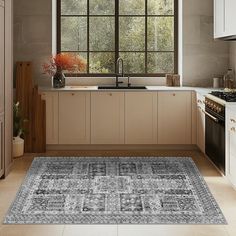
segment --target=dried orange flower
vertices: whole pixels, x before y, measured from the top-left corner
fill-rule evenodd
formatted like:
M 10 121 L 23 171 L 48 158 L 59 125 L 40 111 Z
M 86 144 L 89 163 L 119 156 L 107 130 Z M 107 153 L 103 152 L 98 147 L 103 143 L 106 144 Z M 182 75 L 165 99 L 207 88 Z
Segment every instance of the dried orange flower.
M 78 55 L 70 53 L 61 53 L 51 57 L 48 63 L 44 63 L 43 65 L 43 69 L 44 73 L 48 74 L 51 76 L 53 76 L 57 71 L 76 72 L 83 72 L 86 70 L 87 64 L 85 60 L 81 57 Z

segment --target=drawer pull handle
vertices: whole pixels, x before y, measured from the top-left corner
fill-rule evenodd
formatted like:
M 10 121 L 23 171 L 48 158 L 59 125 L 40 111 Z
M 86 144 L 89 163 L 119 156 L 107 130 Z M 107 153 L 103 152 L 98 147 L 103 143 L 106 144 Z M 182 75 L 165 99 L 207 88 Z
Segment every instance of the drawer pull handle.
M 73 96 L 76 94 L 72 93 L 72 97 Z
M 219 121 L 217 118 L 213 116 L 209 113 L 204 110 L 202 110 L 203 113 L 215 122 L 218 123 Z
M 109 96 L 112 96 L 112 93 L 109 93 Z
M 175 92 L 174 94 L 173 92 L 173 96 L 176 96 Z
M 235 126 L 234 128 L 233 126 L 231 129 L 232 132 L 235 132 L 236 130 Z
M 229 120 L 233 123 L 236 123 L 236 120 L 235 119 L 231 119 Z

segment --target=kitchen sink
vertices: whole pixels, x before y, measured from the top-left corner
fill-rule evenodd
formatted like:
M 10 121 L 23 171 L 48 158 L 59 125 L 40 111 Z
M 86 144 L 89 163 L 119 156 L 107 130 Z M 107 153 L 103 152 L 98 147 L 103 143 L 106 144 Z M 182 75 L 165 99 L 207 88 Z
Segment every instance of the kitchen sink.
M 140 90 L 144 90 L 148 89 L 144 86 L 98 86 L 98 89 L 101 90 L 107 90 L 105 89 L 110 90 L 108 89 L 113 90 L 113 89 L 116 90 L 123 90 L 121 89 L 130 90 L 137 90 L 142 89 Z

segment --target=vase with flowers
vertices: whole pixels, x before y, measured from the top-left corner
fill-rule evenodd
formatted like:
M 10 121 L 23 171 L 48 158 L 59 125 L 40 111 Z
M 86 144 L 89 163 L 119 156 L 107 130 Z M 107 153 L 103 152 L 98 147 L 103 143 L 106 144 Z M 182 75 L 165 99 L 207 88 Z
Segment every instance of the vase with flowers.
M 49 75 L 52 76 L 53 80 L 53 87 L 56 88 L 61 88 L 65 87 L 65 77 L 64 72 L 71 73 L 77 73 L 85 71 L 87 65 L 84 59 L 78 55 L 70 53 L 61 53 L 51 57 L 48 63 L 44 63 L 43 65 L 43 69 L 44 73 Z

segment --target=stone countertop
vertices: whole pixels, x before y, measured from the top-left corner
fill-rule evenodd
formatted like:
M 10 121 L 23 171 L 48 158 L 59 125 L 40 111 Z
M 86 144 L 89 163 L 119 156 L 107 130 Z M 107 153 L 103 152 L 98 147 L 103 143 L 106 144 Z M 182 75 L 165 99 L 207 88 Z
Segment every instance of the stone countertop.
M 107 92 L 113 91 L 111 92 L 117 91 L 115 92 L 133 91 L 137 92 L 137 91 L 141 92 L 146 91 L 195 91 L 202 94 L 203 95 L 205 95 L 209 93 L 214 90 L 218 90 L 216 89 L 211 88 L 191 87 L 187 87 L 183 86 L 181 87 L 177 87 L 157 86 L 146 86 L 147 90 L 137 89 L 118 89 L 120 90 L 114 89 L 100 89 L 98 90 L 98 86 L 65 86 L 64 88 L 60 88 L 44 87 L 39 87 L 40 92 L 41 91 L 50 92 L 58 92 L 75 91 L 102 91 L 100 92 L 109 91 Z

